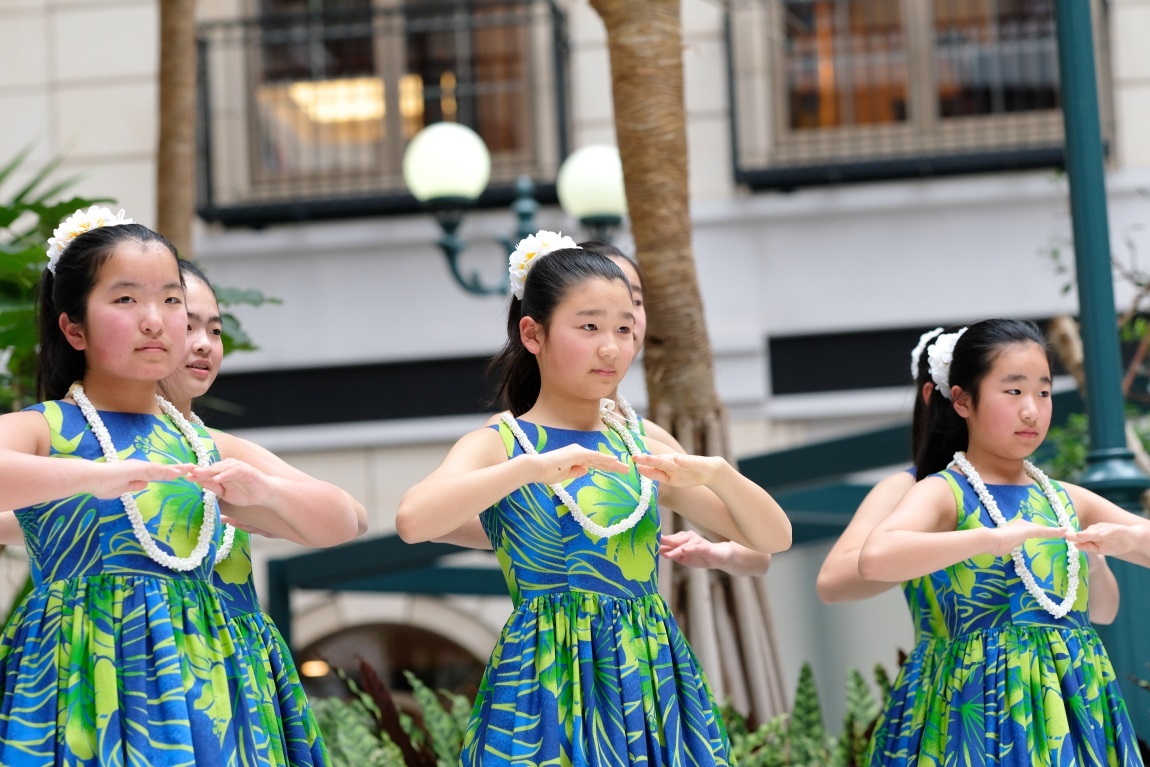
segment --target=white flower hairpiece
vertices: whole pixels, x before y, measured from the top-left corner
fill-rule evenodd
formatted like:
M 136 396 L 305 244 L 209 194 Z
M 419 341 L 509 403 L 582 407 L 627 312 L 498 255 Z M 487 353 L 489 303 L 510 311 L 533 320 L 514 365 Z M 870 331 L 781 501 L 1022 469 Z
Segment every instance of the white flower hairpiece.
M 93 205 L 86 210 L 80 209 L 70 216 L 54 230 L 53 237 L 49 238 L 47 251 L 48 263 L 47 269 L 54 274 L 60 257 L 71 241 L 81 234 L 89 230 L 107 226 L 134 223 L 132 219 L 126 217 L 123 208 L 116 214 L 104 206 Z
M 911 352 L 911 376 L 912 380 L 916 380 L 918 376 L 920 363 L 922 354 L 932 339 L 943 331 L 944 327 L 937 327 L 932 330 L 926 332 L 921 335 L 917 344 Z
M 939 336 L 927 351 L 930 375 L 938 392 L 946 399 L 951 400 L 950 382 L 949 377 L 955 346 L 958 340 L 968 328 L 964 327 L 953 333 L 945 333 Z
M 561 248 L 579 248 L 571 237 L 544 230 L 541 230 L 519 242 L 509 258 L 509 273 L 512 292 L 516 298 L 522 299 L 525 281 L 528 272 L 538 258 Z

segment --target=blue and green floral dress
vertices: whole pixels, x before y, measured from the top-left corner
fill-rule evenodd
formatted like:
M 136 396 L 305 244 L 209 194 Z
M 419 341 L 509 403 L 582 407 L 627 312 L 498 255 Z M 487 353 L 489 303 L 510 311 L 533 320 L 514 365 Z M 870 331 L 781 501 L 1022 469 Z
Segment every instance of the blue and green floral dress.
M 33 588 L 15 611 L 0 637 L 0 762 L 4 767 L 162 765 L 261 767 L 274 764 L 265 731 L 218 593 L 212 584 L 212 565 L 220 533 L 199 568 L 177 573 L 150 560 L 135 537 L 121 501 L 78 495 L 17 510 L 32 566 Z M 136 496 L 146 526 L 161 548 L 181 557 L 192 553 L 205 514 L 200 487 L 184 479 L 151 485 Z M 178 430 L 166 418 L 145 414 L 100 412 L 120 457 L 166 463 L 195 463 L 195 454 Z M 52 457 L 62 460 L 104 460 L 101 448 L 78 407 L 60 400 L 34 406 L 50 424 Z M 199 434 L 216 453 L 207 431 Z
M 873 766 L 900 763 L 905 764 L 909 755 L 917 752 L 929 696 L 929 686 L 946 653 L 948 638 L 947 630 L 938 599 L 938 590 L 946 588 L 946 579 L 929 575 L 903 583 L 902 587 L 914 627 L 914 644 L 891 687 L 887 700 L 876 724 L 870 747 L 869 763 Z
M 304 692 L 290 651 L 274 622 L 261 610 L 253 578 L 250 534 L 237 528 L 233 546 L 227 557 L 214 568 L 214 582 L 222 598 L 232 631 L 246 655 L 251 687 L 258 692 L 262 722 L 271 736 L 271 746 L 275 753 L 275 763 L 295 767 L 309 767 L 329 764 L 328 757 L 319 729 Z
M 533 484 L 518 489 L 479 517 L 500 561 L 515 607 L 492 654 L 470 719 L 460 764 L 478 767 L 519 764 L 615 767 L 622 765 L 729 765 L 729 742 L 700 667 L 656 587 L 659 519 L 654 497 L 647 515 L 632 529 L 608 539 L 586 533 L 548 486 Z M 632 514 L 639 498 L 639 476 L 634 470 L 625 475 L 594 471 L 565 485 L 591 520 L 606 527 Z M 583 432 L 519 423 L 540 453 L 575 443 L 629 460 L 626 446 L 614 432 Z M 507 426 L 498 427 L 510 458 L 523 452 Z
M 966 765 L 1092 767 L 1096 764 L 1123 767 L 1142 764 L 1136 739 L 1107 654 L 1088 617 L 1088 569 L 1084 553 L 1079 555 L 1081 583 L 1072 610 L 1062 619 L 1053 617 L 1026 591 L 1010 556 L 979 555 L 938 572 L 948 584 L 935 592 L 950 639 L 930 685 L 918 749 L 888 760 L 884 764 L 958 767 Z M 1038 583 L 1056 603 L 1067 593 L 1068 573 L 1067 543 L 1061 539 L 1033 539 L 1024 543 L 1024 557 Z M 1037 485 L 988 485 L 1006 520 L 1021 518 L 1051 526 L 1059 525 L 1048 500 Z M 950 486 L 957 503 L 957 530 L 995 526 L 964 475 L 948 469 L 939 474 Z M 1077 518 L 1069 498 L 1057 483 L 1053 483 L 1076 528 Z

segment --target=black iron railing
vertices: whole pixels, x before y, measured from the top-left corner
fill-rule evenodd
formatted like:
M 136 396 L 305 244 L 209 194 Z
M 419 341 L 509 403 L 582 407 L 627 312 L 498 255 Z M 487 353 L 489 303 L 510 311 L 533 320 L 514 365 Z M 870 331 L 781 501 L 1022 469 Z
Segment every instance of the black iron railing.
M 491 184 L 478 204 L 507 204 L 513 197 L 514 180 L 522 174 L 535 179 L 544 199 L 554 195 L 554 175 L 568 150 L 567 85 L 567 32 L 564 14 L 552 0 L 425 0 L 388 7 L 285 13 L 203 24 L 199 29 L 198 211 L 206 220 L 238 225 L 408 212 L 418 209 L 402 180 L 402 155 L 409 139 L 426 125 L 446 119 L 474 128 L 488 145 L 492 160 Z
M 754 188 L 789 188 L 824 183 L 1060 166 L 1063 158 L 1063 134 L 1052 0 L 991 4 L 952 0 L 908 4 L 899 0 L 744 0 L 732 4 L 727 31 L 732 112 L 731 130 L 736 178 Z M 1099 40 L 1099 60 L 1106 60 L 1104 40 Z

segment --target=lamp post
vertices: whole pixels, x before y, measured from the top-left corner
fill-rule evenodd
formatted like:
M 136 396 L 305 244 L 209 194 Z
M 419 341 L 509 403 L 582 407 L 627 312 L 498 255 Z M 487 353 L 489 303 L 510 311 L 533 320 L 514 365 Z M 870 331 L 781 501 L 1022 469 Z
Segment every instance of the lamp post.
M 1055 0 L 1055 14 L 1065 134 L 1066 168 L 1069 184 L 1083 347 L 1090 450 L 1081 484 L 1132 510 L 1150 481 L 1137 467 L 1127 446 L 1115 306 L 1092 25 L 1091 3 L 1074 0 Z M 1150 644 L 1145 628 L 1150 610 L 1137 597 L 1150 586 L 1150 576 L 1145 569 L 1116 561 L 1112 566 L 1124 598 L 1123 609 L 1112 626 L 1099 626 L 1119 681 L 1129 701 L 1141 694 L 1128 680 L 1131 675 L 1145 677 Z M 1129 707 L 1132 721 L 1141 738 L 1150 737 L 1150 719 L 1143 704 Z
M 562 164 L 557 175 L 557 190 L 560 204 L 566 213 L 580 222 L 591 239 L 610 241 L 614 232 L 621 224 L 627 209 L 622 167 L 618 150 L 616 146 L 596 144 L 583 147 L 573 152 Z
M 463 276 L 458 258 L 467 245 L 457 233 L 463 218 L 488 185 L 491 165 L 489 152 L 481 137 L 469 128 L 457 123 L 440 122 L 425 127 L 409 143 L 403 158 L 403 176 L 409 191 L 434 215 L 443 232 L 437 242 L 446 257 L 452 277 L 465 290 L 474 295 L 507 295 L 510 283 L 506 275 L 498 284 L 484 285 L 478 273 Z M 581 222 L 592 239 L 607 240 L 621 224 L 626 211 L 621 162 L 616 148 L 608 145 L 590 145 L 571 154 L 559 168 L 557 183 L 560 203 L 566 213 Z M 534 184 L 528 176 L 520 176 L 516 183 L 516 198 L 511 207 L 516 217 L 515 237 L 499 237 L 499 242 L 510 252 L 518 242 L 536 231 L 535 217 L 540 205 L 534 198 Z
M 403 178 L 410 192 L 433 213 L 443 232 L 437 243 L 446 257 L 452 276 L 463 289 L 475 295 L 505 295 L 508 291 L 507 278 L 494 286 L 483 285 L 477 272 L 465 277 L 460 271 L 459 256 L 467 244 L 458 236 L 458 230 L 467 209 L 471 207 L 486 187 L 490 176 L 490 155 L 482 139 L 471 129 L 458 123 L 440 122 L 426 127 L 413 137 L 405 151 L 403 162 Z M 530 180 L 526 180 L 526 201 L 516 201 L 517 213 L 520 217 L 520 230 L 530 226 L 537 204 L 531 197 Z

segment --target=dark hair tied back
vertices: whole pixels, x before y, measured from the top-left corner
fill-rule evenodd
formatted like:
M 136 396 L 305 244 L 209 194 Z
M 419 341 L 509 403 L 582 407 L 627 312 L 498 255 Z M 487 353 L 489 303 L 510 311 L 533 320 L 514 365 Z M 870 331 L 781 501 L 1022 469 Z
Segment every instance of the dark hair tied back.
M 507 317 L 507 338 L 504 346 L 488 365 L 488 371 L 497 373 L 497 386 L 493 401 L 517 417 L 533 406 L 540 392 L 541 380 L 537 361 L 522 343 L 519 327 L 522 317 L 530 317 L 547 329 L 555 309 L 575 286 L 589 279 L 619 280 L 628 285 L 625 274 L 609 257 L 579 248 L 568 248 L 553 251 L 536 259 L 526 277 L 522 300 L 512 296 Z
M 1045 352 L 1049 363 L 1050 353 L 1045 336 L 1033 322 L 1013 319 L 988 319 L 971 325 L 956 342 L 949 372 L 949 383 L 960 388 L 970 396 L 972 405 L 977 408 L 980 384 L 993 366 L 997 355 L 1008 346 L 1035 343 Z M 916 451 L 915 462 L 918 480 L 942 470 L 951 462 L 955 452 L 967 449 L 969 438 L 966 421 L 956 412 L 952 401 L 937 394 L 931 397 L 927 415 L 926 436 Z
M 130 223 L 90 229 L 78 235 L 67 245 L 56 264 L 54 273 L 46 269 L 41 277 L 37 309 L 39 348 L 37 367 L 37 397 L 44 401 L 64 398 L 72 382 L 83 378 L 86 368 L 85 355 L 70 345 L 60 329 L 58 319 L 63 313 L 74 323 L 85 322 L 88 298 L 97 281 L 101 267 L 114 253 L 117 246 L 123 242 L 160 243 L 177 259 L 175 248 L 165 237 L 143 225 Z

